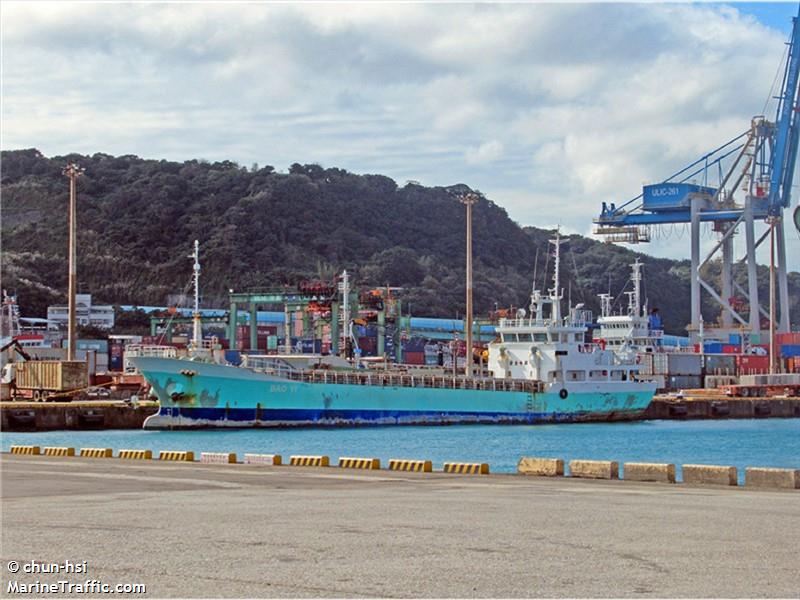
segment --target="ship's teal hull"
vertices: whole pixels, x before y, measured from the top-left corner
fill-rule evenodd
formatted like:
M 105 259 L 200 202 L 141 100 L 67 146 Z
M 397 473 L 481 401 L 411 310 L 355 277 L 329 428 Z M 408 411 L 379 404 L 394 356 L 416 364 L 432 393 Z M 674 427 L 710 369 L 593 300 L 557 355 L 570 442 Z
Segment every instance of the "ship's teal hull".
M 598 384 L 597 389 L 569 393 L 563 398 L 557 391 L 540 393 L 445 388 L 309 383 L 278 378 L 235 367 L 172 359 L 144 358 L 134 359 L 161 403 L 160 411 L 145 423 L 146 428 L 166 428 L 304 426 L 479 423 L 522 423 L 626 420 L 639 418 L 652 399 L 656 385 L 630 382 L 615 391 Z

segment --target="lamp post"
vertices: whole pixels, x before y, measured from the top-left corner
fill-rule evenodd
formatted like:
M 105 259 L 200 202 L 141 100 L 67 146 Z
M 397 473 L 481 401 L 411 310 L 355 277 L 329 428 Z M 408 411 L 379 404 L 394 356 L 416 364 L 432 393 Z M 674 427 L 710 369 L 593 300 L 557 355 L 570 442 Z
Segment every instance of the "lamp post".
M 76 294 L 77 282 L 76 259 L 76 188 L 77 178 L 83 174 L 85 170 L 73 163 L 69 163 L 62 172 L 70 181 L 69 228 L 69 268 L 68 291 L 68 345 L 67 360 L 71 361 L 75 360 L 76 340 Z
M 472 247 L 472 207 L 479 199 L 479 195 L 472 193 L 468 193 L 461 197 L 460 201 L 466 205 L 466 300 L 465 331 L 466 342 L 465 373 L 466 377 L 472 377 L 473 315 Z

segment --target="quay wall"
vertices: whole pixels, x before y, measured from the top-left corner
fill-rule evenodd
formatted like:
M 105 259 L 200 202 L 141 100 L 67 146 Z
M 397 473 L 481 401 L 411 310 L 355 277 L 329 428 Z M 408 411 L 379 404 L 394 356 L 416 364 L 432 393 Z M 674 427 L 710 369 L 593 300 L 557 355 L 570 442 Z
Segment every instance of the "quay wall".
M 71 402 L 18 402 L 0 402 L 0 413 L 3 431 L 37 431 L 103 429 L 141 429 L 146 418 L 159 410 L 156 402 L 140 402 L 135 404 L 117 401 Z M 642 420 L 701 419 L 800 418 L 800 398 L 730 398 L 720 397 L 698 398 L 694 397 L 676 398 L 672 396 L 656 396 L 642 416 Z
M 4 402 L 0 403 L 0 414 L 2 431 L 41 431 L 64 430 L 118 429 L 141 429 L 146 418 L 158 411 L 158 404 L 153 402 L 141 402 L 134 405 L 123 402 L 74 402 L 64 403 Z
M 715 419 L 738 418 L 746 419 L 757 418 L 785 418 L 800 417 L 800 398 L 728 398 L 723 396 L 702 398 L 687 396 L 681 399 L 674 396 L 660 395 L 655 397 L 642 416 L 643 420 L 664 419 Z

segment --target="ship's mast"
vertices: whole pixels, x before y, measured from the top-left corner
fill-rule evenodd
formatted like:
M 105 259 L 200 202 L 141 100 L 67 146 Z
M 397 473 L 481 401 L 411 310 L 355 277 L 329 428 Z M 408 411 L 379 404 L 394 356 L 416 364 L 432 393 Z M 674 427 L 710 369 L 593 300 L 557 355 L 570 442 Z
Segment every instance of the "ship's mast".
M 633 284 L 633 292 L 629 294 L 629 314 L 637 317 L 641 316 L 641 268 L 642 264 L 637 257 L 634 263 L 630 265 L 632 269 L 632 273 L 631 280 Z
M 193 343 L 195 351 L 201 349 L 202 345 L 202 325 L 199 306 L 199 298 L 200 294 L 199 289 L 200 265 L 199 258 L 199 240 L 194 240 L 194 252 L 190 256 L 194 261 L 193 268 L 194 290 L 193 334 Z M 251 323 L 251 327 L 255 327 L 255 323 Z
M 555 239 L 549 240 L 550 243 L 554 245 L 554 268 L 553 283 L 554 287 L 550 291 L 550 296 L 552 301 L 551 314 L 551 319 L 554 324 L 560 324 L 561 320 L 560 305 L 560 301 L 564 294 L 560 293 L 560 247 L 561 243 L 560 236 L 560 232 L 557 230 Z
M 350 294 L 348 273 L 345 269 L 342 274 L 342 280 L 340 284 L 340 290 L 343 298 L 342 301 L 342 320 L 343 342 L 341 346 L 343 350 L 346 348 L 347 341 L 351 335 L 350 320 L 350 313 L 349 298 Z
M 611 316 L 611 312 L 612 296 L 610 293 L 604 293 L 597 295 L 600 299 L 601 307 L 601 317 L 607 317 Z

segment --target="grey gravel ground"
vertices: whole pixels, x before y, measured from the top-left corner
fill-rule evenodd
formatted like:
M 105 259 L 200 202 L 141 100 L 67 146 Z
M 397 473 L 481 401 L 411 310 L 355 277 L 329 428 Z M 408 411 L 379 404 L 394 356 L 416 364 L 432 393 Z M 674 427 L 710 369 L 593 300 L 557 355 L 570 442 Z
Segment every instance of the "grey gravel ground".
M 2 597 L 9 597 L 8 582 L 101 580 L 106 583 L 144 583 L 151 597 L 800 597 L 800 492 L 712 488 L 496 475 L 479 477 L 284 467 L 147 463 L 121 460 L 11 456 L 2 455 Z M 19 563 L 72 561 L 89 563 L 87 575 L 11 575 L 6 567 L 11 560 Z

